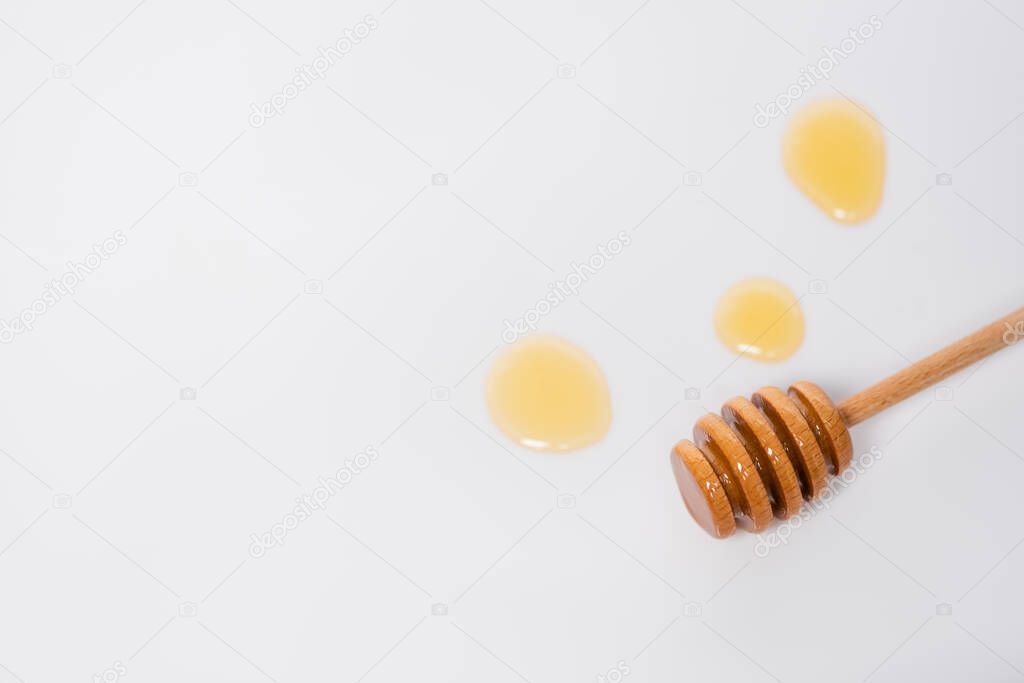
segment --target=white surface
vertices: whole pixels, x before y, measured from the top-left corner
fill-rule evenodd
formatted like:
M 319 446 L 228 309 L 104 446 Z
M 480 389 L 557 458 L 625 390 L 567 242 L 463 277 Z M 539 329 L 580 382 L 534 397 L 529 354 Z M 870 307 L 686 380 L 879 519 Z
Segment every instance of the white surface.
M 622 665 L 634 681 L 1017 680 L 1024 678 L 1023 512 L 1022 352 L 1013 349 L 946 383 L 855 430 L 856 453 L 879 447 L 883 459 L 763 559 L 749 534 L 718 543 L 703 535 L 681 507 L 666 455 L 699 414 L 738 393 L 808 377 L 840 398 L 1023 302 L 1024 8 L 1008 0 L 948 2 L 735 2 L 510 2 L 277 3 L 258 1 L 0 2 L 0 273 L 0 318 L 12 319 L 96 243 L 122 230 L 128 242 L 9 345 L 0 346 L 0 680 L 274 681 L 593 681 Z M 572 268 L 624 229 L 633 242 L 540 324 L 588 348 L 608 372 L 616 414 L 611 432 L 600 446 L 557 458 L 516 449 L 493 429 L 481 399 L 483 379 L 506 320 L 520 317 Z M 844 92 L 874 110 L 889 131 L 886 201 L 876 218 L 855 229 L 832 224 L 791 187 L 779 165 L 783 117 L 756 129 L 753 108 L 785 91 L 805 66 L 875 14 L 884 27 L 800 100 Z M 802 294 L 818 278 L 829 290 L 802 298 L 809 329 L 801 351 L 779 366 L 736 360 L 715 341 L 709 320 L 716 297 L 732 281 L 755 274 L 775 276 Z M 365 41 L 261 128 L 249 127 L 248 113 L 368 13 L 380 24 Z M 263 558 L 249 556 L 250 535 L 265 532 L 345 461 L 370 446 L 381 456 Z M 303 294 L 306 280 L 324 280 L 323 294 Z M 575 64 L 575 78 L 558 78 L 558 64 Z M 687 171 L 703 172 L 701 186 L 684 185 Z M 178 185 L 181 173 L 198 173 L 197 186 Z M 182 387 L 197 388 L 197 400 L 178 400 Z

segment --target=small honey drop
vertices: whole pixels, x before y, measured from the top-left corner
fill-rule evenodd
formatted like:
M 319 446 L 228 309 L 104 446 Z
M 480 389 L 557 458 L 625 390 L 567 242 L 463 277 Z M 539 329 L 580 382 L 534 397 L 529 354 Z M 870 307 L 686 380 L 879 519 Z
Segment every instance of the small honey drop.
M 769 278 L 759 277 L 742 281 L 729 288 L 717 303 L 714 319 L 715 329 L 719 338 L 728 348 L 758 360 L 771 362 L 784 360 L 793 354 L 801 345 L 804 335 L 804 317 L 798 299 L 790 289 L 780 282 Z
M 785 134 L 783 145 L 783 158 L 786 171 L 797 188 L 829 216 L 842 223 L 856 223 L 871 217 L 880 206 L 885 178 L 885 148 L 881 127 L 868 113 L 846 98 L 839 97 L 812 102 L 795 114 Z
M 535 335 L 525 338 L 506 348 L 495 361 L 488 376 L 486 390 L 488 406 L 494 423 L 510 438 L 521 445 L 537 450 L 559 452 L 581 448 L 599 441 L 608 431 L 611 419 L 611 400 L 604 373 L 591 356 L 566 340 L 552 336 Z

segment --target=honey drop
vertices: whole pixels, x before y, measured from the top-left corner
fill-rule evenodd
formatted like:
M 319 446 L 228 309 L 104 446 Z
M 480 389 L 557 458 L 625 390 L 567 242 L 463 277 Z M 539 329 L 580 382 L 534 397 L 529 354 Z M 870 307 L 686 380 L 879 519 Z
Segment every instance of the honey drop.
M 873 118 L 856 104 L 845 98 L 837 97 L 810 103 L 795 114 L 784 136 L 783 158 L 786 171 L 796 187 L 830 217 L 842 223 L 856 223 L 867 219 L 877 211 L 882 199 L 885 174 L 885 148 L 881 127 Z
M 798 299 L 790 289 L 780 282 L 769 278 L 757 277 L 736 283 L 725 292 L 718 302 L 714 316 L 715 330 L 722 343 L 732 350 L 758 360 L 771 362 L 784 360 L 793 354 L 801 345 L 804 335 L 804 318 Z
M 505 348 L 492 366 L 486 384 L 487 402 L 493 421 L 511 440 L 531 449 L 554 452 L 563 452 L 588 446 L 600 440 L 608 431 L 611 419 L 611 401 L 606 379 L 600 367 L 588 353 L 562 338 L 543 335 L 528 336 Z

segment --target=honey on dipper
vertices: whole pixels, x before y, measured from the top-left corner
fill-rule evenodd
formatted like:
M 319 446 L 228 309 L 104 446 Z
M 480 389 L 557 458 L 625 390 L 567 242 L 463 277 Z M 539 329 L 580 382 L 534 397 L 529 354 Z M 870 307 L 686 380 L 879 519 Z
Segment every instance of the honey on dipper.
M 797 513 L 803 500 L 815 499 L 826 487 L 829 475 L 838 475 L 850 464 L 853 446 L 847 429 L 996 352 L 1019 344 L 1005 341 L 1006 332 L 1024 324 L 1024 308 L 1019 309 L 835 405 L 819 386 L 808 382 L 795 382 L 785 393 L 775 387 L 762 387 L 749 398 L 737 397 L 725 402 L 720 415 L 709 414 L 699 419 L 693 430 L 693 439 L 679 441 L 670 453 L 672 468 L 685 505 L 699 525 L 716 538 L 728 537 L 738 528 L 756 532 L 768 527 L 774 518 L 786 519 Z

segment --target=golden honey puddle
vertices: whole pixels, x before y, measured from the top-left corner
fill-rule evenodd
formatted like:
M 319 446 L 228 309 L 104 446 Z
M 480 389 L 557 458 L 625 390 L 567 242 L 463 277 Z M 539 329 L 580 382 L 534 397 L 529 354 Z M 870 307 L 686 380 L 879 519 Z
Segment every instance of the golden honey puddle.
M 790 289 L 780 282 L 766 277 L 756 277 L 738 282 L 728 289 L 718 302 L 714 316 L 714 326 L 719 339 L 730 349 L 761 361 L 781 361 L 792 355 L 800 346 L 803 340 L 805 327 L 803 314 L 797 298 Z
M 555 336 L 535 335 L 523 339 L 505 348 L 493 364 L 487 380 L 486 393 L 490 413 L 495 423 L 509 438 L 526 447 L 542 451 L 561 452 L 582 448 L 598 441 L 607 433 L 611 420 L 611 401 L 608 386 L 603 371 L 589 354 L 566 340 Z
M 838 97 L 810 103 L 794 115 L 785 134 L 783 145 L 783 158 L 786 171 L 796 187 L 830 217 L 842 223 L 857 223 L 871 217 L 881 204 L 885 175 L 885 148 L 881 127 L 870 115 L 848 99 Z

